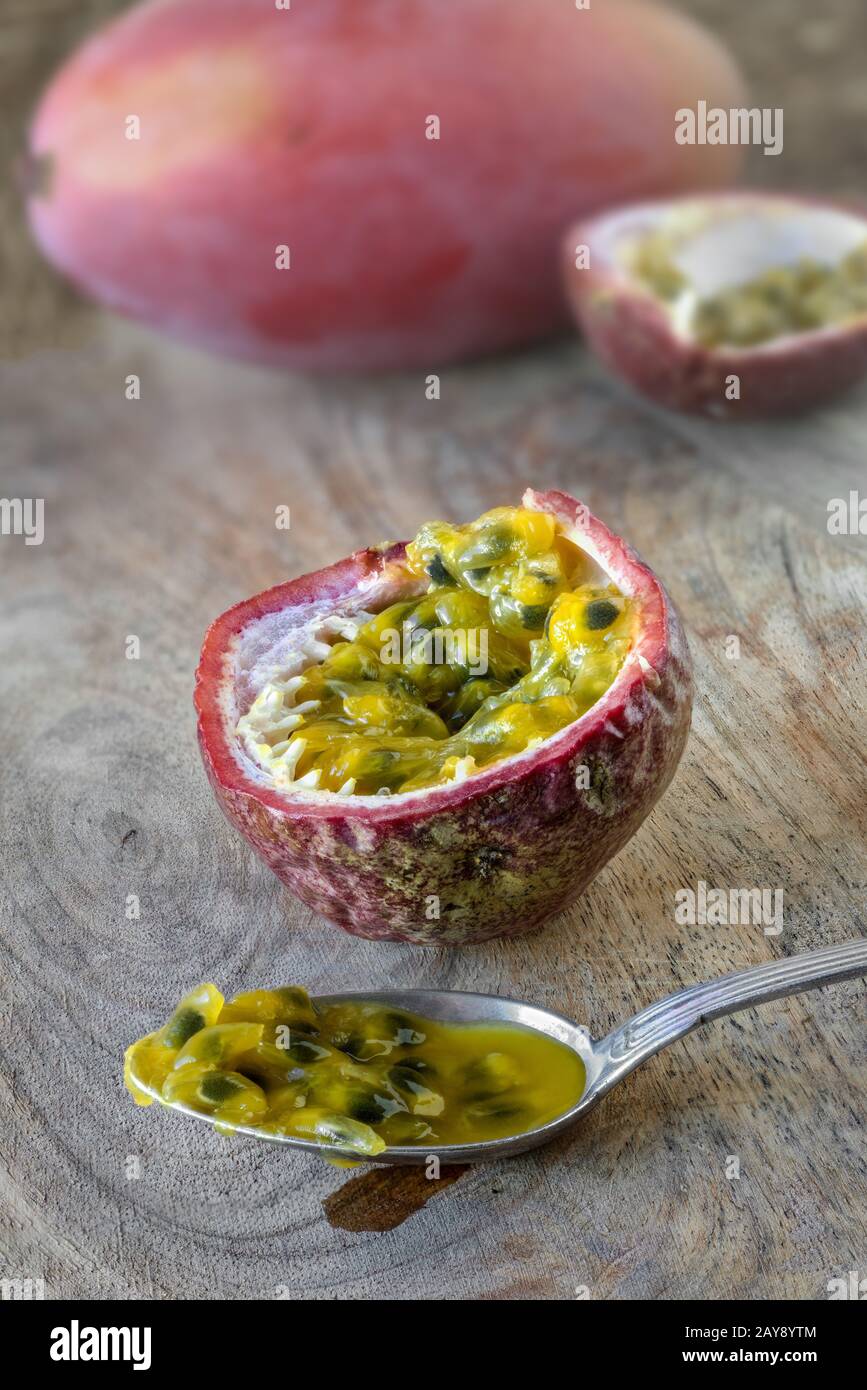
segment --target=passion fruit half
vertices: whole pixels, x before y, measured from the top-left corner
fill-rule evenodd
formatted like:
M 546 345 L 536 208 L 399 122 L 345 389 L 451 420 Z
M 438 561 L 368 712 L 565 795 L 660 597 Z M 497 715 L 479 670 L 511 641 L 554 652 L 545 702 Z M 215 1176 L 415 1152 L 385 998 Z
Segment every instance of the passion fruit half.
M 413 542 L 382 544 L 241 602 L 217 619 L 206 634 L 196 681 L 199 740 L 207 773 L 225 815 L 274 871 L 306 904 L 354 935 L 430 945 L 461 945 L 532 930 L 573 901 L 635 831 L 672 778 L 687 737 L 691 704 L 690 658 L 679 620 L 662 584 L 627 545 L 568 494 L 527 490 L 521 508 L 499 508 L 467 526 L 427 523 Z
M 733 420 L 796 413 L 818 405 L 857 382 L 867 371 L 867 216 L 832 202 L 744 191 L 634 205 L 596 217 L 571 229 L 564 244 L 566 286 L 576 317 L 591 344 L 608 366 L 652 400 L 670 408 Z

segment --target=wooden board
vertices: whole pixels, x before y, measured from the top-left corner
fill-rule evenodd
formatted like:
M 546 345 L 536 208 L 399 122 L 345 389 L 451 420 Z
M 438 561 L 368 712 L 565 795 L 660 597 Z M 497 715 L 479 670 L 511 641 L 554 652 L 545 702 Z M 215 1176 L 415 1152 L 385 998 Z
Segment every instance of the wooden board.
M 16 267 L 2 377 L 2 495 L 45 498 L 45 543 L 0 537 L 2 941 L 4 1277 L 44 1279 L 46 1297 L 407 1299 L 825 1297 L 828 1280 L 864 1266 L 864 985 L 856 981 L 704 1028 L 638 1071 L 565 1140 L 519 1160 L 452 1173 L 439 1185 L 401 1172 L 352 1176 L 264 1145 L 227 1140 L 175 1116 L 134 1109 L 120 1082 L 122 1048 L 161 1018 L 185 985 L 211 977 L 227 991 L 262 982 L 301 981 L 314 990 L 387 985 L 479 989 L 539 999 L 602 1031 L 640 1006 L 695 979 L 865 932 L 865 537 L 828 535 L 828 499 L 867 492 L 867 389 L 818 416 L 771 426 L 727 427 L 666 415 L 626 394 L 573 342 L 445 373 L 441 401 L 425 400 L 423 375 L 331 380 L 283 376 L 209 360 L 78 303 L 39 262 L 10 210 L 3 233 Z M 531 938 L 450 952 L 352 940 L 300 907 L 224 823 L 205 783 L 195 744 L 190 682 L 204 628 L 230 602 L 380 538 L 410 535 L 425 517 L 467 518 L 517 497 L 524 484 L 565 486 L 632 541 L 666 580 L 687 622 L 698 684 L 693 734 L 676 781 L 646 824 L 571 913 Z M 696 883 L 785 890 L 784 932 L 767 937 L 760 926 L 688 927 L 674 922 L 674 893 Z M 4 52 L 54 23 L 57 33 L 18 84 L 23 109 L 53 51 L 72 36 L 72 3 L 7 4 L 1 9 Z M 843 2 L 822 9 L 837 22 L 840 56 L 851 50 L 863 18 Z M 766 18 L 738 14 L 739 48 L 755 63 Z M 794 45 L 815 7 L 788 1 L 785 33 Z M 141 376 L 142 400 L 124 399 L 126 374 Z M 278 503 L 292 508 L 290 533 L 273 527 Z M 125 658 L 128 636 L 140 637 L 141 659 Z M 126 917 L 129 894 L 140 899 L 140 919 Z

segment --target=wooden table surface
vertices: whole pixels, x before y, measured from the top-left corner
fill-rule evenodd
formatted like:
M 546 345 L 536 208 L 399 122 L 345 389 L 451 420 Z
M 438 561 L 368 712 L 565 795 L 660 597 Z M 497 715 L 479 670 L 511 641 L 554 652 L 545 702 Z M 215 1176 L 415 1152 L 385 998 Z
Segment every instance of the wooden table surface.
M 859 981 L 741 1015 L 697 1032 L 635 1073 L 570 1136 L 526 1158 L 444 1174 L 439 1184 L 404 1170 L 348 1173 L 132 1105 L 120 1082 L 123 1046 L 157 1023 L 188 984 L 212 978 L 225 990 L 291 980 L 317 990 L 384 985 L 478 989 L 538 999 L 600 1030 L 689 981 L 865 933 L 865 537 L 828 534 L 828 499 L 867 492 L 867 388 L 811 418 L 767 426 L 729 427 L 663 414 L 616 387 L 576 342 L 443 373 L 442 400 L 427 402 L 421 375 L 336 380 L 284 376 L 210 360 L 80 303 L 37 258 L 9 202 L 0 236 L 14 273 L 4 320 L 2 494 L 45 498 L 45 543 L 0 537 L 0 700 L 2 1019 L 3 1278 L 44 1280 L 46 1297 L 411 1299 L 825 1297 L 829 1279 L 867 1268 L 864 1222 L 865 985 Z M 352 940 L 299 906 L 222 820 L 198 762 L 191 702 L 192 674 L 206 624 L 231 602 L 378 538 L 408 536 L 427 517 L 464 519 L 517 498 L 524 484 L 564 486 L 632 541 L 666 581 L 687 623 L 698 685 L 691 740 L 674 784 L 641 830 L 569 913 L 535 936 L 451 952 Z M 785 182 L 852 185 L 864 167 L 864 122 L 849 113 L 852 49 L 865 30 L 856 4 L 769 3 L 746 14 L 710 1 L 689 7 L 727 27 L 755 78 L 767 53 L 768 103 L 810 109 L 810 72 L 838 75 L 799 144 L 793 115 Z M 3 0 L 0 45 L 23 112 L 55 54 L 110 4 Z M 673 894 L 702 880 L 715 887 L 783 889 L 785 928 L 677 925 Z M 836 139 L 837 166 L 819 155 L 821 132 Z M 141 376 L 141 401 L 124 399 L 126 374 Z M 274 507 L 291 506 L 292 530 L 275 530 Z M 140 637 L 141 659 L 125 658 L 128 636 Z

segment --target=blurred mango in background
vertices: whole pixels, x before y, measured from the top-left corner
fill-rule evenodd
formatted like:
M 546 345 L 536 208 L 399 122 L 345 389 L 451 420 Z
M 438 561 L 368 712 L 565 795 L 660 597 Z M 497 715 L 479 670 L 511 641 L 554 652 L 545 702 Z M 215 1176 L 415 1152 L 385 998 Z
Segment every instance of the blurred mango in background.
M 686 18 L 640 0 L 593 0 L 590 9 L 562 0 L 297 0 L 213 0 L 152 0 L 127 12 L 79 49 L 50 84 L 33 121 L 30 150 L 32 227 L 47 256 L 78 285 L 104 303 L 215 351 L 268 364 L 320 370 L 431 366 L 521 345 L 552 333 L 568 322 L 558 267 L 558 239 L 574 217 L 624 201 L 728 184 L 735 176 L 740 153 L 736 146 L 685 146 L 675 142 L 675 111 L 703 100 L 726 109 L 745 99 L 734 63 L 716 41 Z

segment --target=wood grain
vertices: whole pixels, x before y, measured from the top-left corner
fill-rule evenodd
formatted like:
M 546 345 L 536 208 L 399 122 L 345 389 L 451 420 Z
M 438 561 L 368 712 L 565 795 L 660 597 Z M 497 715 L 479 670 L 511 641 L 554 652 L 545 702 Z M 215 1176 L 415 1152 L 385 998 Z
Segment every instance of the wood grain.
M 573 342 L 444 373 L 441 401 L 425 400 L 423 375 L 331 380 L 284 376 L 209 360 L 79 303 L 36 259 L 15 210 L 7 208 L 2 237 L 15 267 L 0 391 L 3 495 L 45 498 L 45 544 L 0 536 L 0 695 L 2 1022 L 3 1277 L 45 1279 L 46 1295 L 101 1298 L 570 1299 L 585 1285 L 592 1298 L 825 1298 L 828 1279 L 864 1267 L 864 985 L 855 981 L 702 1029 L 637 1072 L 569 1137 L 518 1160 L 469 1170 L 391 1231 L 352 1230 L 350 1178 L 316 1160 L 219 1136 L 173 1116 L 134 1109 L 120 1085 L 124 1045 L 157 1022 L 188 983 L 212 978 L 224 988 L 294 980 L 316 989 L 393 985 L 493 990 L 550 1003 L 600 1032 L 645 1003 L 695 979 L 865 932 L 865 537 L 828 535 L 827 501 L 867 487 L 867 390 L 820 415 L 774 426 L 725 427 L 662 414 L 617 388 Z M 536 936 L 448 953 L 351 939 L 318 920 L 286 893 L 221 819 L 198 762 L 191 703 L 191 675 L 206 624 L 232 601 L 377 539 L 409 535 L 425 517 L 467 518 L 516 498 L 525 483 L 569 489 L 633 542 L 664 578 L 685 616 L 696 668 L 697 700 L 690 746 L 674 784 L 646 824 L 570 913 Z M 787 0 L 768 81 L 800 111 L 808 67 L 846 75 L 865 14 L 843 0 L 822 8 L 838 35 L 838 54 L 796 61 L 803 28 L 815 24 L 815 6 Z M 21 53 L 15 95 L 23 111 L 51 57 L 85 21 L 71 1 L 0 7 L 0 48 Z M 778 938 L 754 926 L 687 927 L 674 922 L 674 893 L 702 879 L 715 886 L 784 888 L 786 925 Z M 760 62 L 773 5 L 737 7 L 706 1 L 692 8 L 727 25 L 748 63 Z M 833 178 L 810 133 L 787 146 L 788 183 Z M 863 169 L 864 122 L 818 112 L 845 152 L 843 179 Z M 274 506 L 292 507 L 292 531 L 274 529 Z M 141 375 L 142 400 L 124 400 L 127 373 Z M 125 659 L 128 635 L 141 638 L 141 659 Z M 726 656 L 727 637 L 740 637 L 740 659 Z M 333 1227 L 322 1202 L 345 1218 Z M 134 893 L 142 916 L 125 916 Z

